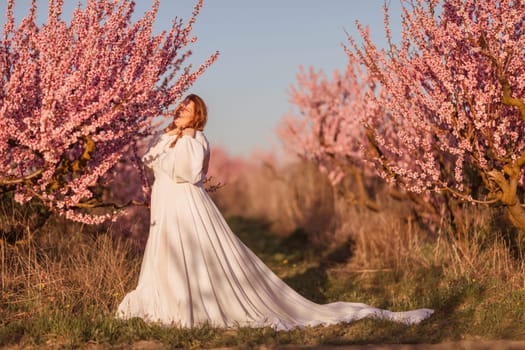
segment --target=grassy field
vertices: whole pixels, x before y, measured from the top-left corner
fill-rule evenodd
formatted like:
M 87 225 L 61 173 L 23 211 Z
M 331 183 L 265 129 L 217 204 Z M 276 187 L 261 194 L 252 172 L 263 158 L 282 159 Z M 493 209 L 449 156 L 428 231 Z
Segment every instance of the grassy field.
M 365 252 L 358 235 L 328 249 L 311 248 L 304 233 L 299 230 L 286 237 L 272 234 L 263 222 L 235 217 L 228 219 L 233 231 L 283 279 L 302 295 L 316 302 L 347 301 L 361 302 L 396 311 L 424 307 L 436 309 L 435 315 L 421 324 L 411 326 L 385 321 L 367 319 L 347 324 L 281 332 L 270 329 L 247 329 L 227 330 L 204 327 L 189 330 L 172 328 L 146 323 L 139 319 L 125 321 L 113 319 L 113 313 L 124 294 L 136 285 L 142 256 L 139 248 L 114 238 L 109 228 L 102 232 L 98 229 L 74 224 L 52 217 L 38 233 L 29 231 L 16 239 L 5 236 L 0 245 L 1 278 L 0 315 L 0 345 L 75 347 L 90 344 L 124 345 L 143 340 L 157 341 L 169 347 L 200 348 L 241 345 L 246 346 L 288 344 L 308 345 L 319 344 L 407 343 L 436 342 L 467 339 L 525 339 L 525 287 L 519 279 L 519 266 L 498 266 L 512 261 L 495 245 L 469 239 L 472 244 L 443 240 L 407 242 L 409 259 L 379 256 L 391 252 L 370 248 Z M 453 260 L 454 251 L 462 252 L 460 260 Z M 402 233 L 389 232 L 394 237 Z

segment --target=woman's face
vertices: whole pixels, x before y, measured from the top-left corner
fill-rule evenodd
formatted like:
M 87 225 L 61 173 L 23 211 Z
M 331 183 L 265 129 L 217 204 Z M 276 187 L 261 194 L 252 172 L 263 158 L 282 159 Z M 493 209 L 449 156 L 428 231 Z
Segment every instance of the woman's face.
M 176 114 L 176 118 L 174 120 L 175 125 L 179 128 L 183 128 L 189 126 L 193 120 L 195 116 L 195 106 L 193 101 L 187 101 L 181 103 L 177 108 Z

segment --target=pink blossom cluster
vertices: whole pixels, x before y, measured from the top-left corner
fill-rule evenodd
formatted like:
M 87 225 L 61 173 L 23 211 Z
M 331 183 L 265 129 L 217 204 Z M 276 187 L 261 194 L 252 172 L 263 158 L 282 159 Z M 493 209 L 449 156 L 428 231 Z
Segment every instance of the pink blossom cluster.
M 294 111 L 285 116 L 278 127 L 277 132 L 281 140 L 287 148 L 302 159 L 314 162 L 322 171 L 326 173 L 333 184 L 338 184 L 349 171 L 358 167 L 367 171 L 370 167 L 368 163 L 364 162 L 366 150 L 366 127 L 363 122 L 369 113 L 381 113 L 380 109 L 375 109 L 364 97 L 368 81 L 364 75 L 355 67 L 349 65 L 343 75 L 337 69 L 330 80 L 322 71 L 315 71 L 311 66 L 307 72 L 302 66 L 296 76 L 297 80 L 296 86 L 290 86 L 290 102 L 296 107 Z
M 262 164 L 269 161 L 273 166 L 275 163 L 270 154 L 266 154 L 259 152 L 254 152 L 250 155 L 249 160 L 239 156 L 233 156 L 221 145 L 211 147 L 211 154 L 208 172 L 208 176 L 220 183 L 227 185 L 235 183 L 243 178 L 248 177 Z
M 371 140 L 379 152 L 375 158 L 384 175 L 404 185 L 407 190 L 418 192 L 445 189 L 464 199 L 473 200 L 472 176 L 479 178 L 485 189 L 483 193 L 492 195 L 506 191 L 504 178 L 512 178 L 514 169 L 522 174 L 525 160 L 525 2 L 505 0 L 403 0 L 402 37 L 399 43 L 394 43 L 390 33 L 388 11 L 385 6 L 385 30 L 389 45 L 386 49 L 379 49 L 371 40 L 368 29 L 358 24 L 361 35 L 362 45 L 350 36 L 347 51 L 350 66 L 363 66 L 370 80 L 369 87 L 364 95 L 368 102 L 384 110 L 383 114 L 368 113 L 365 123 L 372 126 Z M 385 130 L 379 126 L 389 124 Z
M 94 216 L 80 208 L 94 199 L 93 187 L 119 160 L 123 154 L 132 150 L 137 140 L 152 133 L 152 118 L 172 115 L 171 109 L 194 82 L 218 58 L 218 53 L 213 54 L 195 70 L 183 63 L 192 54 L 187 46 L 197 40 L 190 35 L 193 24 L 203 4 L 202 0 L 196 3 L 192 17 L 185 23 L 176 17 L 171 28 L 159 34 L 153 34 L 153 26 L 159 6 L 159 0 L 136 23 L 130 20 L 135 7 L 132 0 L 87 0 L 83 9 L 81 5 L 74 11 L 70 23 L 60 18 L 64 0 L 50 0 L 47 22 L 39 27 L 36 23 L 36 1 L 32 2 L 29 14 L 16 28 L 13 14 L 14 0 L 8 0 L 6 17 L 0 49 L 0 187 L 14 189 L 16 201 L 23 202 L 37 196 L 50 208 L 64 214 L 69 218 L 88 223 L 97 223 L 111 217 L 112 213 Z

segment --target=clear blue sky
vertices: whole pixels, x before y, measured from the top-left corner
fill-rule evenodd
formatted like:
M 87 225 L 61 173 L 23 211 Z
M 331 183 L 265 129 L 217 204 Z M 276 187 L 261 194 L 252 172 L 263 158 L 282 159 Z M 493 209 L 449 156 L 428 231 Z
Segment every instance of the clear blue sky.
M 312 66 L 329 73 L 336 68 L 343 69 L 346 64 L 346 56 L 341 46 L 346 41 L 345 28 L 353 37 L 358 37 L 355 28 L 355 19 L 370 26 L 373 38 L 378 45 L 384 46 L 382 6 L 383 0 L 206 0 L 192 33 L 198 37 L 197 43 L 192 46 L 193 55 L 190 61 L 196 66 L 217 49 L 221 52 L 219 59 L 196 83 L 191 91 L 200 95 L 206 100 L 209 108 L 209 121 L 205 131 L 212 145 L 223 145 L 232 155 L 249 155 L 253 149 L 280 151 L 280 144 L 274 133 L 275 127 L 281 118 L 290 108 L 287 91 L 294 81 L 299 65 Z M 175 16 L 188 19 L 196 1 L 190 0 L 162 0 L 156 23 L 156 30 L 167 29 Z M 399 36 L 400 0 L 390 0 L 389 4 L 395 38 Z M 18 19 L 27 13 L 30 0 L 16 0 L 15 15 Z M 47 14 L 47 0 L 38 0 L 38 21 L 44 22 Z M 140 16 L 152 5 L 152 0 L 137 0 L 136 16 Z M 65 19 L 79 1 L 66 0 L 64 15 Z M 7 0 L 1 0 L 0 11 L 4 13 Z M 1 25 L 6 20 L 2 16 Z

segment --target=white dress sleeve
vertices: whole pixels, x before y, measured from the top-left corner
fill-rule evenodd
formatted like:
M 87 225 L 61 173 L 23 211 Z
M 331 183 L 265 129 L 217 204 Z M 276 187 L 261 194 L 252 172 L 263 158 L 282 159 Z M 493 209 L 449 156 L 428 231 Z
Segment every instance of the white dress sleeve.
M 172 178 L 177 183 L 187 182 L 195 184 L 203 180 L 203 164 L 206 152 L 204 146 L 194 138 L 188 135 L 183 135 L 177 142 L 174 148 L 167 152 L 165 156 L 159 160 L 159 169 Z

